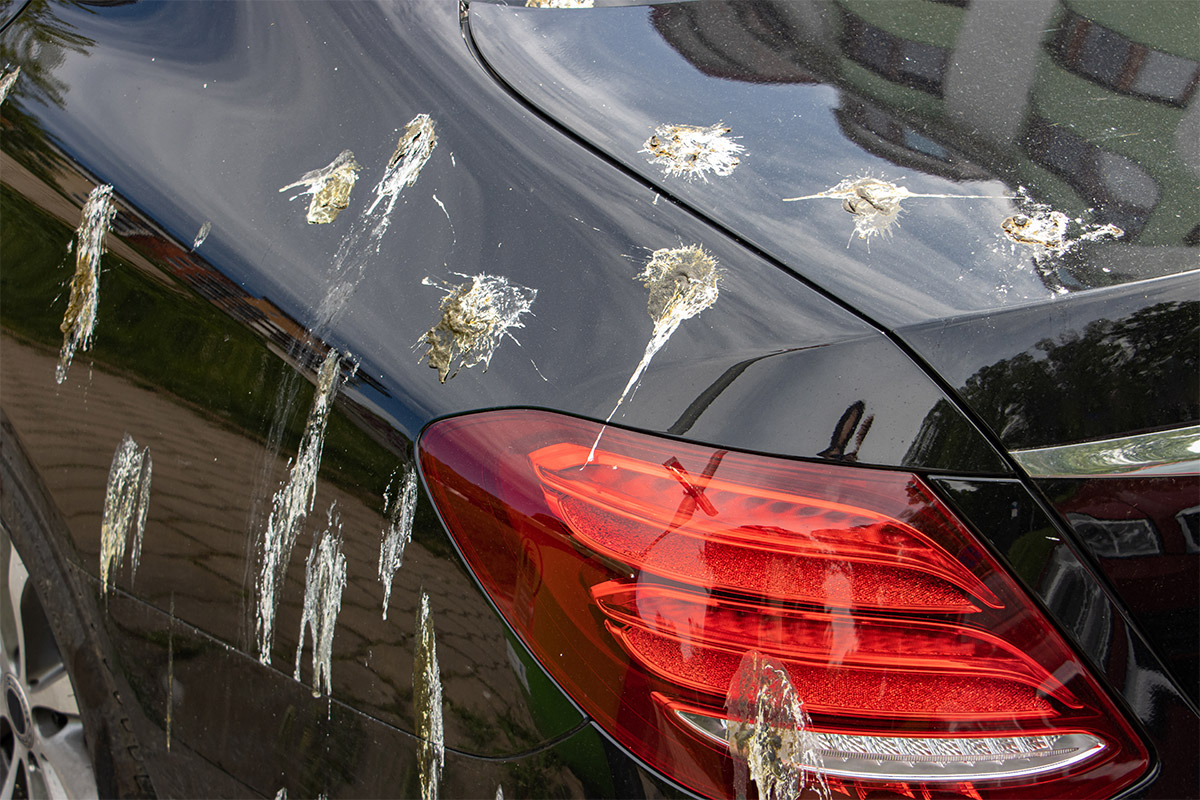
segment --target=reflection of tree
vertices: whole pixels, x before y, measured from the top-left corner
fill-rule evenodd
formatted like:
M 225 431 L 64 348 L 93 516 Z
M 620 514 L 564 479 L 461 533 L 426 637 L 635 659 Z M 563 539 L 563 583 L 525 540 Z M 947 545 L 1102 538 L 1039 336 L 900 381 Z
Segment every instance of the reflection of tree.
M 73 27 L 56 16 L 55 7 L 62 4 L 48 0 L 32 0 L 5 30 L 0 40 L 0 66 L 6 71 L 14 67 L 21 67 L 20 77 L 4 104 L 0 117 L 3 121 L 4 149 L 11 155 L 19 154 L 19 161 L 40 177 L 47 178 L 60 157 L 46 141 L 44 133 L 26 108 L 29 102 L 34 101 L 46 105 L 63 106 L 66 84 L 54 74 L 63 62 L 67 51 L 84 54 L 94 41 L 77 33 Z
M 1142 309 L 1122 320 L 1093 320 L 1081 333 L 1073 332 L 1039 342 L 1034 349 L 980 369 L 960 391 L 965 402 L 999 435 L 1006 447 L 1017 448 L 1085 440 L 1107 435 L 1173 425 L 1195 420 L 1200 402 L 1200 355 L 1196 344 L 1200 339 L 1200 301 L 1162 303 Z M 941 431 L 944 418 L 956 412 L 944 401 L 926 416 L 918 442 L 923 449 L 940 451 L 949 445 Z

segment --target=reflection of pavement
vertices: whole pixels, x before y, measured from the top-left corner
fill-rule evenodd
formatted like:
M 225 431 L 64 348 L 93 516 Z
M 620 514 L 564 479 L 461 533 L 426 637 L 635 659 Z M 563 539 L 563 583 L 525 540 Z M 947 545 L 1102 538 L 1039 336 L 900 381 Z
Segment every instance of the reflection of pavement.
M 6 336 L 0 340 L 0 401 L 57 503 L 86 571 L 96 576 L 99 566 L 99 537 L 106 482 L 114 451 L 125 432 L 150 451 L 154 464 L 149 516 L 136 584 L 131 583 L 127 548 L 125 564 L 117 571 L 116 583 L 165 611 L 173 594 L 177 617 L 229 643 L 250 650 L 255 593 L 252 570 L 247 572 L 248 523 L 265 447 L 178 401 L 135 386 L 132 382 L 92 368 L 88 354 L 80 354 L 63 386 L 53 383 L 57 353 L 24 344 Z M 470 752 L 500 754 L 526 750 L 545 738 L 536 734 L 521 689 L 507 661 L 503 625 L 456 561 L 435 556 L 413 541 L 395 578 L 387 622 L 381 619 L 382 587 L 376 574 L 383 520 L 378 510 L 319 479 L 316 502 L 295 549 L 277 617 L 273 667 L 288 675 L 293 669 L 304 591 L 304 567 L 316 525 L 326 526 L 326 511 L 334 500 L 341 517 L 348 576 L 334 643 L 334 696 L 405 730 L 412 730 L 411 689 L 414 633 L 420 590 L 430 593 L 447 707 L 445 717 L 446 745 Z M 311 642 L 306 642 L 301 677 L 311 683 Z M 273 492 L 284 472 L 276 463 L 266 492 Z M 380 475 L 380 494 L 389 476 Z

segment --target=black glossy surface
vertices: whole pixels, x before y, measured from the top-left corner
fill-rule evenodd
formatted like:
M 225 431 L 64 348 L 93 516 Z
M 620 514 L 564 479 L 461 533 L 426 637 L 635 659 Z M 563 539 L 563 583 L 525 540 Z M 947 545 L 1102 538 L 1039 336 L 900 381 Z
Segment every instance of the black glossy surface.
M 1054 2 L 973 3 L 744 0 L 558 13 L 478 4 L 471 9 L 471 33 L 488 63 L 530 103 L 638 174 L 764 249 L 799 274 L 887 325 L 898 325 L 1029 303 L 1054 304 L 1062 294 L 1196 268 L 1200 121 L 1191 86 L 1176 104 L 1159 102 L 1126 86 L 1080 76 L 1092 62 L 1062 37 L 1087 36 L 1086 24 L 1124 31 L 1103 45 L 1128 48 L 1132 40 L 1151 50 L 1145 71 L 1132 78 L 1136 87 L 1150 79 L 1151 62 L 1169 52 L 1180 69 L 1200 69 L 1194 35 L 1200 12 L 1194 3 L 1157 2 L 1152 16 L 1120 4 L 1082 4 L 1082 16 Z M 746 150 L 732 175 L 692 180 L 663 174 L 642 148 L 658 124 L 727 125 Z M 819 193 L 844 179 L 866 175 L 895 182 L 915 193 L 994 196 L 989 199 L 909 198 L 894 233 L 867 243 L 851 237 L 853 222 L 836 199 L 785 203 L 781 199 Z M 1033 259 L 1034 249 L 1012 246 L 1000 231 L 1003 219 L 1027 207 L 1020 194 L 1090 223 L 1114 223 L 1126 232 L 1118 241 L 1084 243 L 1058 259 Z
M 1200 419 L 1200 384 L 1193 377 L 1200 373 L 1200 305 L 1197 278 L 1191 274 L 1079 295 L 1047 307 L 1034 306 L 928 324 L 902 330 L 901 334 L 957 390 L 959 396 L 1009 448 L 1040 447 L 1184 425 Z
M 1040 481 L 1040 487 L 1073 528 L 1080 541 L 1127 604 L 1132 615 L 1167 662 L 1179 687 L 1200 705 L 1200 629 L 1195 623 L 1200 614 L 1200 481 L 1194 476 L 1143 477 Z
M 208 793 L 186 759 L 242 775 L 243 785 L 270 796 L 284 784 L 296 795 L 337 789 L 365 795 L 410 791 L 413 645 L 419 592 L 431 594 L 447 700 L 446 739 L 458 771 L 446 793 L 487 794 L 511 773 L 516 794 L 662 792 L 664 787 L 587 729 L 556 745 L 550 783 L 539 755 L 585 720 L 539 673 L 511 647 L 510 634 L 461 565 L 424 495 L 385 623 L 376 571 L 385 487 L 411 459 L 411 439 L 434 417 L 485 407 L 532 404 L 601 419 L 611 410 L 651 335 L 644 288 L 634 278 L 651 249 L 700 242 L 727 270 L 717 305 L 679 326 L 615 421 L 725 446 L 804 457 L 965 473 L 1007 474 L 1006 464 L 932 379 L 878 329 L 655 190 L 544 123 L 473 62 L 453 2 L 374 4 L 156 3 L 87 7 L 36 0 L 0 38 L 2 59 L 23 65 L 22 79 L 0 109 L 3 159 L 0 175 L 0 399 L 64 521 L 63 547 L 84 573 L 97 574 L 106 477 L 116 447 L 126 433 L 153 452 L 155 472 L 148 528 L 136 582 L 122 569 L 108 622 L 154 736 L 165 735 L 162 630 L 178 624 L 181 687 L 218 672 L 234 677 L 179 702 L 172 752 L 154 756 L 166 792 Z M 326 345 L 350 350 L 361 364 L 339 399 L 328 428 L 315 503 L 293 557 L 280 607 L 271 670 L 257 668 L 253 653 L 255 556 L 267 510 L 300 440 L 315 370 Z M 421 282 L 487 271 L 540 291 L 523 330 L 501 344 L 489 368 L 465 369 L 443 386 L 412 347 L 435 319 L 442 292 Z M 336 500 L 350 567 L 335 643 L 333 704 L 293 680 L 306 553 Z M 86 193 L 102 181 L 114 184 L 120 210 L 105 258 L 94 348 L 78 355 L 64 386 L 54 384 L 54 369 L 73 258 L 67 251 Z M 400 129 L 419 112 L 433 115 L 440 143 L 415 186 L 404 191 L 382 245 L 338 262 L 338 247 L 365 210 Z M 364 165 L 349 208 L 331 225 L 306 225 L 303 203 L 277 191 L 345 148 Z M 883 307 L 924 307 L 925 280 L 912 277 L 928 253 L 897 266 L 862 311 L 868 319 L 890 319 Z M 849 223 L 837 212 L 802 259 L 831 275 L 852 275 L 866 248 L 844 248 Z M 318 308 L 346 281 L 353 291 L 336 324 L 324 324 Z M 962 370 L 977 370 L 976 329 L 962 321 Z M 900 242 L 875 241 L 867 264 L 881 264 Z M 206 219 L 213 230 L 196 254 L 187 248 Z M 396 761 L 376 765 L 367 745 L 379 744 Z M 966 296 L 985 298 L 994 284 L 987 275 Z M 621 781 L 594 773 L 607 758 Z M 231 737 L 251 743 L 238 753 L 225 750 Z
M 1044 512 L 1037 501 L 1018 481 L 942 479 L 935 481 L 955 509 L 984 535 L 1036 599 L 1040 601 L 1080 653 L 1084 655 L 1136 719 L 1154 751 L 1159 764 L 1130 796 L 1177 798 L 1191 796 L 1200 780 L 1200 768 L 1191 756 L 1200 746 L 1200 717 L 1178 687 L 1164 663 L 1088 563 L 1077 554 L 1078 543 Z

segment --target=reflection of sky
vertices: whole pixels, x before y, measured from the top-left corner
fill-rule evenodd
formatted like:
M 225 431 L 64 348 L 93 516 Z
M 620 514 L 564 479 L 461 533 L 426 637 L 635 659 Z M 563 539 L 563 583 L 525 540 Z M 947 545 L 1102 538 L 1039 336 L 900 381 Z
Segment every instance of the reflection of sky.
M 1012 210 L 1008 200 L 909 199 L 892 238 L 849 242 L 854 222 L 836 199 L 783 204 L 780 198 L 819 192 L 847 177 L 867 175 L 893 181 L 919 193 L 1010 195 L 1000 181 L 959 183 L 901 168 L 862 149 L 843 135 L 832 112 L 841 103 L 836 89 L 823 85 L 797 84 L 767 85 L 711 78 L 698 71 L 652 27 L 647 9 L 606 9 L 587 14 L 531 13 L 480 5 L 472 10 L 472 30 L 485 56 L 523 94 L 625 164 L 721 220 L 800 272 L 886 322 L 901 323 L 1050 297 L 1026 254 L 1000 246 L 1000 223 Z M 664 177 L 637 152 L 658 123 L 705 125 L 726 122 L 747 149 L 740 167 L 729 177 L 692 182 Z
M 924 376 L 856 320 L 665 199 L 655 205 L 655 193 L 548 128 L 511 99 L 475 63 L 464 45 L 453 4 L 371 5 L 356 3 L 323 6 L 252 2 L 218 5 L 228 18 L 188 3 L 142 4 L 92 13 L 66 8 L 97 41 L 86 56 L 69 54 L 57 74 L 68 87 L 64 107 L 43 114 L 43 125 L 83 165 L 187 246 L 206 219 L 213 229 L 197 253 L 257 296 L 265 296 L 304 325 L 313 325 L 315 308 L 329 290 L 339 243 L 365 210 L 402 127 L 419 112 L 435 118 L 439 143 L 415 186 L 403 192 L 380 250 L 362 253 L 365 270 L 328 342 L 351 350 L 396 399 L 382 402 L 410 436 L 432 415 L 493 405 L 536 404 L 604 418 L 642 354 L 652 327 L 645 288 L 634 278 L 653 248 L 702 243 L 727 270 L 717 305 L 683 324 L 653 362 L 636 397 L 624 406 L 619 422 L 663 430 L 674 422 L 693 399 L 733 363 L 773 352 L 866 337 L 875 341 L 918 386 L 923 403 L 909 405 L 879 394 L 876 456 L 883 461 L 901 454 L 933 402 Z M 453 281 L 482 270 L 540 290 L 524 328 L 500 346 L 487 373 L 467 368 L 443 387 L 412 347 L 435 319 L 442 292 L 420 284 L 425 276 Z M 790 394 L 771 407 L 786 418 L 787 437 L 779 437 L 764 413 L 750 419 L 739 404 L 716 404 L 699 423 L 711 439 L 767 450 L 813 453 L 825 448 L 840 413 L 863 394 L 845 398 L 828 388 L 857 392 L 867 368 L 826 360 L 809 384 L 789 378 Z M 364 165 L 349 208 L 331 225 L 307 225 L 305 202 L 277 189 L 330 162 L 345 147 Z M 776 386 L 785 361 L 791 374 L 803 355 L 757 362 L 737 383 L 748 391 Z M 836 257 L 850 264 L 859 247 L 848 252 L 840 229 Z M 797 402 L 808 412 L 795 420 Z

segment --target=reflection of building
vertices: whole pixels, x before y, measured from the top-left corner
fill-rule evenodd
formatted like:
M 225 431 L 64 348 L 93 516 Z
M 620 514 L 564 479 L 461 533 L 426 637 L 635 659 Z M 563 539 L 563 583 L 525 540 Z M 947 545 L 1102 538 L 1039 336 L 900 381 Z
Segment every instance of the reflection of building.
M 804 5 L 761 0 L 739 6 L 736 14 L 721 6 L 680 6 L 655 10 L 654 25 L 682 54 L 708 74 L 741 80 L 810 83 L 812 74 L 844 90 L 837 118 L 847 136 L 869 151 L 898 164 L 958 180 L 998 176 L 1013 186 L 1027 186 L 1032 196 L 1072 215 L 1087 214 L 1094 223 L 1113 223 L 1127 232 L 1122 243 L 1179 246 L 1200 244 L 1200 36 L 1200 7 L 1190 2 L 1157 2 L 1152 14 L 1140 3 L 1085 4 L 1070 0 L 971 2 L 964 0 L 812 0 Z M 1099 244 L 1108 270 L 1139 276 L 1140 256 L 1121 244 Z M 734 23 L 745 26 L 745 37 L 726 32 Z M 704 35 L 720 25 L 721 36 Z
M 312 335 L 304 326 L 267 298 L 255 297 L 177 240 L 115 192 L 117 212 L 111 224 L 112 235 L 106 241 L 107 248 L 149 276 L 161 282 L 171 283 L 164 273 L 173 277 L 238 321 L 260 335 L 285 358 L 309 373 L 317 372 L 330 347 Z M 62 153 L 53 141 L 46 140 L 52 158 L 43 165 L 54 171 L 53 180 L 66 196 L 47 198 L 38 178 L 15 160 L 5 158 L 5 183 L 17 184 L 24 194 L 42 195 L 42 204 L 70 227 L 77 226 L 79 210 L 85 203 L 89 192 L 101 181 Z M 362 369 L 349 379 L 352 384 L 369 386 L 386 398 L 392 396 L 381 384 Z

